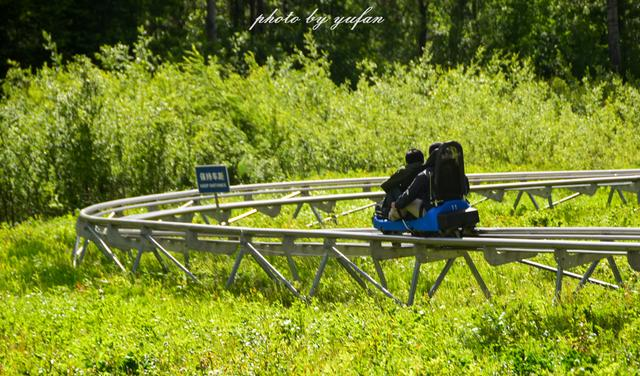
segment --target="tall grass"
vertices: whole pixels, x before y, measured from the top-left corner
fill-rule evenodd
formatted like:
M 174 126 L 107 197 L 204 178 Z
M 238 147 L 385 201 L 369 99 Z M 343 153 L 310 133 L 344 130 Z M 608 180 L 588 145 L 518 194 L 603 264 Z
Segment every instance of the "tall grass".
M 243 76 L 192 51 L 181 64 L 157 64 L 141 40 L 131 56 L 123 46 L 104 47 L 95 64 L 81 55 L 63 67 L 55 62 L 33 73 L 16 67 L 10 70 L 4 82 L 0 104 L 0 221 L 15 222 L 36 214 L 55 215 L 105 199 L 192 187 L 195 164 L 222 163 L 229 166 L 233 183 L 297 178 L 328 172 L 387 171 L 401 163 L 403 153 L 410 145 L 425 148 L 435 140 L 457 139 L 464 145 L 470 170 L 575 169 L 638 167 L 640 159 L 636 151 L 640 145 L 640 90 L 613 78 L 567 82 L 557 79 L 547 82 L 535 78 L 528 63 L 496 58 L 484 66 L 471 66 L 445 70 L 432 64 L 427 57 L 382 75 L 364 74 L 355 89 L 336 85 L 329 79 L 329 63 L 309 40 L 306 50 L 281 61 L 258 66 L 250 54 L 246 57 L 249 68 Z

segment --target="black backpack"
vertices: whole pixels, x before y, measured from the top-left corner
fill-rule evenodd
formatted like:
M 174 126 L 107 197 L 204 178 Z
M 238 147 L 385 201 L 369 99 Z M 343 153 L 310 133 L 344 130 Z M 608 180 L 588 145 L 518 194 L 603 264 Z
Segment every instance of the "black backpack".
M 469 192 L 469 183 L 464 171 L 464 162 L 462 146 L 457 141 L 450 141 L 442 144 L 435 152 L 435 157 L 432 182 L 431 193 L 434 203 L 450 200 L 461 199 Z

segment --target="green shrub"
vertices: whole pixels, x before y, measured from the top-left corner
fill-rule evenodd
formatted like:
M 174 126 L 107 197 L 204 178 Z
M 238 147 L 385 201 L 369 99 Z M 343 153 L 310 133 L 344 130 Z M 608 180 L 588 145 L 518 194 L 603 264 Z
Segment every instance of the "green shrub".
M 608 77 L 576 83 L 555 79 L 549 83 L 537 79 L 528 63 L 506 58 L 495 58 L 483 66 L 473 65 L 446 70 L 431 63 L 428 56 L 407 66 L 399 66 L 385 74 L 364 73 L 355 89 L 335 85 L 329 77 L 330 64 L 309 38 L 306 53 L 299 52 L 279 62 L 271 60 L 260 67 L 251 54 L 246 56 L 247 72 L 241 75 L 213 60 L 207 61 L 195 51 L 188 53 L 181 64 L 158 64 L 142 39 L 135 45 L 133 57 L 122 46 L 104 47 L 97 58 L 102 68 L 81 55 L 65 65 L 44 66 L 35 73 L 15 67 L 10 70 L 3 84 L 3 94 L 0 103 L 0 221 L 16 222 L 37 214 L 54 215 L 107 199 L 194 187 L 194 165 L 218 162 L 229 166 L 232 183 L 253 182 L 299 178 L 331 172 L 388 171 L 400 164 L 405 150 L 411 146 L 425 148 L 435 140 L 457 139 L 464 145 L 470 171 L 542 169 L 577 169 L 626 168 L 640 165 L 636 151 L 640 145 L 640 113 L 637 108 L 640 93 L 636 87 Z

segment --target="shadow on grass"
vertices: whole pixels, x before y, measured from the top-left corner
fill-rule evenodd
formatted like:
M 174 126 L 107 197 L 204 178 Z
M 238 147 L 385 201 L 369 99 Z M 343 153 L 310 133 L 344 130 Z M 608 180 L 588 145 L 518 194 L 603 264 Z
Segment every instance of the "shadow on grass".
M 105 281 L 112 281 L 126 295 L 144 294 L 145 285 L 161 288 L 163 292 L 175 297 L 211 299 L 230 294 L 241 299 L 271 302 L 288 306 L 299 299 L 281 283 L 270 278 L 251 257 L 244 257 L 233 284 L 227 289 L 226 284 L 232 269 L 235 257 L 204 255 L 192 255 L 193 271 L 203 284 L 195 283 L 173 264 L 164 259 L 169 272 L 165 272 L 152 254 L 145 252 L 137 273 L 128 272 L 123 275 L 110 259 L 106 258 L 94 244 L 89 245 L 83 264 L 75 269 L 71 262 L 72 239 L 61 239 L 51 242 L 36 238 L 14 239 L 5 250 L 11 263 L 8 274 L 0 277 L 8 281 L 7 288 L 16 292 L 37 289 L 44 291 L 61 287 L 71 289 L 92 287 L 86 286 Z M 325 270 L 313 300 L 325 303 L 345 303 L 367 299 L 388 299 L 372 285 L 367 284 L 368 290 L 364 290 L 332 259 Z M 301 282 L 294 282 L 286 260 L 282 258 L 269 258 L 270 262 L 292 283 L 302 296 L 308 297 L 321 257 L 296 259 Z M 131 270 L 135 254 L 113 249 L 127 270 Z M 394 291 L 399 300 L 406 300 L 407 290 Z M 424 281 L 431 283 L 431 276 L 425 276 Z M 185 261 L 175 254 L 181 263 Z
M 111 266 L 107 260 L 91 260 L 94 267 L 74 268 L 71 259 L 71 251 L 73 244 L 65 240 L 51 241 L 51 242 L 36 238 L 22 238 L 11 241 L 5 249 L 7 256 L 5 260 L 8 266 L 0 277 L 0 281 L 5 280 L 4 285 L 9 289 L 17 292 L 38 289 L 42 291 L 60 287 L 73 288 L 81 281 L 98 277 L 106 273 Z

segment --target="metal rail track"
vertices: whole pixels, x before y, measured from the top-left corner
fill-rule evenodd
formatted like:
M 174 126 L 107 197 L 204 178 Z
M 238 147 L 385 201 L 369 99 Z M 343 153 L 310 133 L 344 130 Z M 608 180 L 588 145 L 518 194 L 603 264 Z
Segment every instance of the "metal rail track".
M 556 272 L 555 299 L 560 297 L 564 277 L 580 278 L 579 288 L 589 282 L 612 288 L 619 288 L 623 283 L 615 258 L 625 257 L 633 270 L 640 271 L 640 228 L 479 228 L 476 235 L 459 238 L 429 238 L 384 235 L 372 229 L 283 229 L 243 227 L 232 225 L 257 212 L 273 217 L 282 215 L 282 207 L 296 206 L 292 216 L 296 217 L 307 206 L 316 219 L 315 225 L 323 226 L 327 219 L 371 208 L 372 202 L 335 215 L 336 202 L 345 201 L 378 201 L 384 193 L 371 190 L 378 187 L 384 178 L 360 178 L 272 183 L 233 186 L 230 193 L 217 196 L 201 195 L 194 190 L 144 196 L 111 201 L 94 205 L 81 210 L 76 227 L 77 235 L 72 257 L 74 267 L 81 264 L 90 241 L 123 272 L 129 272 L 114 249 L 136 253 L 130 270 L 136 272 L 144 253 L 152 253 L 166 271 L 168 260 L 195 281 L 200 281 L 190 270 L 190 252 L 203 252 L 235 256 L 232 271 L 227 280 L 227 287 L 233 283 L 245 256 L 250 257 L 273 279 L 284 286 L 300 299 L 307 299 L 316 293 L 327 263 L 335 260 L 363 289 L 375 288 L 382 294 L 403 305 L 403 301 L 388 290 L 381 261 L 409 257 L 415 259 L 406 305 L 414 302 L 422 263 L 446 260 L 444 267 L 427 294 L 433 296 L 456 260 L 462 258 L 485 295 L 491 296 L 469 253 L 481 254 L 491 266 L 516 262 Z M 616 195 L 626 203 L 625 192 L 636 194 L 640 203 L 640 170 L 597 170 L 593 171 L 570 171 L 470 174 L 471 190 L 489 200 L 502 201 L 506 193 L 517 192 L 515 208 L 525 196 L 540 210 L 536 197 L 546 199 L 550 208 L 581 195 L 593 195 L 599 189 L 609 189 L 609 204 Z M 268 260 L 273 256 L 286 257 L 290 279 L 299 280 L 295 257 L 320 257 L 320 263 L 308 293 L 304 294 Z M 591 278 L 592 273 L 603 259 L 607 262 L 618 285 Z M 373 261 L 377 279 L 365 272 L 353 259 L 367 257 Z M 557 266 L 553 267 L 532 262 L 530 258 L 546 253 L 552 254 Z M 552 196 L 559 188 L 574 193 L 554 202 Z M 584 275 L 572 273 L 567 269 L 586 264 L 590 265 Z M 181 254 L 182 263 L 175 255 Z

